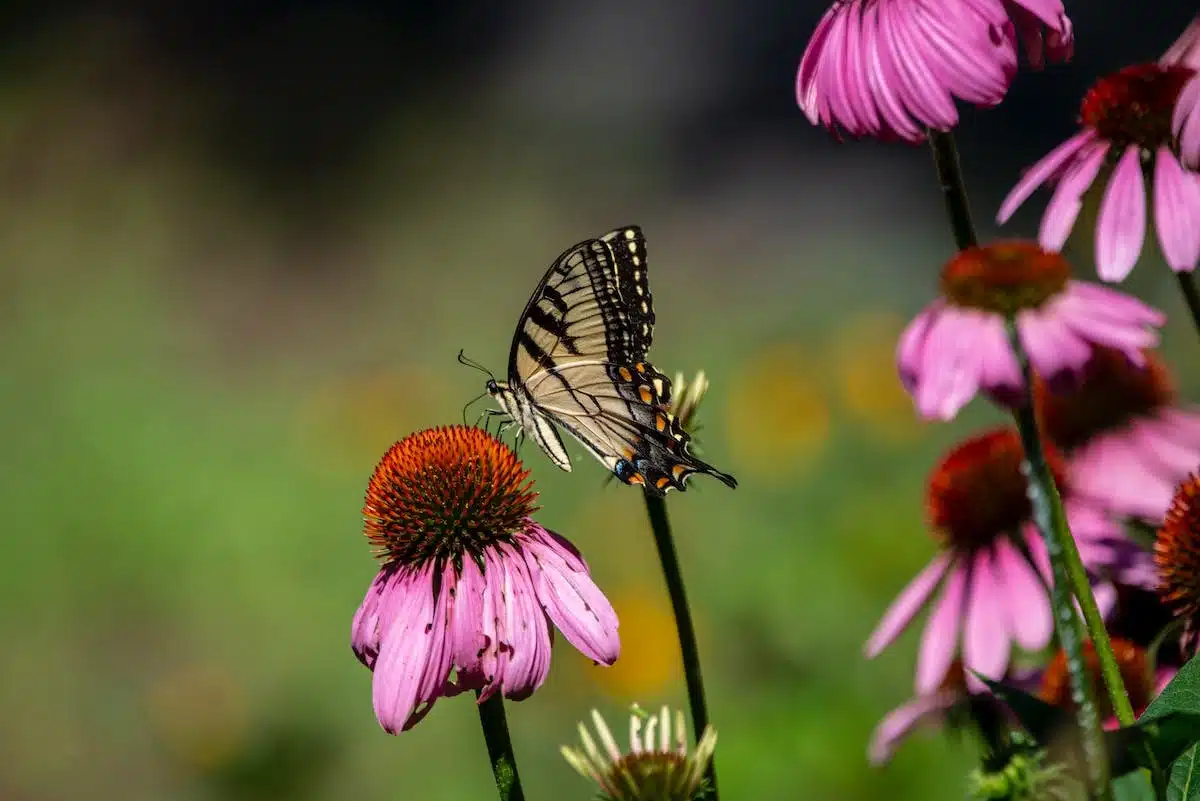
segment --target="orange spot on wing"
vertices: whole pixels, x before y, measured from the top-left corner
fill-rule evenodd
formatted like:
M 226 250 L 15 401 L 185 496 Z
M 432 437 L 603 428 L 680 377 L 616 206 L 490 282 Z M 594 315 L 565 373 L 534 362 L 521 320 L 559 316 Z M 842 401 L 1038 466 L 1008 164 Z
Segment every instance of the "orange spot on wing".
M 632 381 L 632 374 L 627 367 L 622 366 L 618 369 L 619 374 L 624 381 Z
M 648 404 L 652 403 L 654 396 L 650 387 L 643 385 L 638 388 L 640 398 L 643 402 Z
M 671 478 L 664 476 L 656 481 L 656 487 L 659 489 L 663 489 L 667 485 L 671 484 Z

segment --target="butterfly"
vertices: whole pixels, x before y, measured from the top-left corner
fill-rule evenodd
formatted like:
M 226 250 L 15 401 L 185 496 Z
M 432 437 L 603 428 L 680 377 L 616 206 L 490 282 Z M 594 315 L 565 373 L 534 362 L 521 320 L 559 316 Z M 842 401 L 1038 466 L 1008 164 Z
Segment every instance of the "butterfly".
M 685 490 L 688 478 L 696 472 L 713 476 L 733 489 L 737 480 L 689 453 L 690 436 L 670 411 L 671 381 L 647 361 L 655 317 L 647 278 L 646 241 L 639 226 L 626 226 L 568 248 L 554 261 L 531 296 L 519 320 L 510 350 L 507 381 L 489 380 L 485 389 L 501 409 L 492 413 L 507 415 L 522 433 L 528 432 L 546 455 L 561 469 L 571 471 L 571 463 L 555 423 L 570 433 L 623 483 L 642 486 L 659 497 L 671 489 Z

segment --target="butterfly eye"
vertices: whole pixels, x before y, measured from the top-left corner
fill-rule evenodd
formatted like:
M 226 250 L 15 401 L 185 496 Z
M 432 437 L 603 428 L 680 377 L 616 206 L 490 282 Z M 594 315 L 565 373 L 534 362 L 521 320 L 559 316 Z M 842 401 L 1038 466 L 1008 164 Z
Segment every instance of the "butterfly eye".
M 485 387 L 487 392 L 491 395 L 495 395 L 499 392 L 499 388 L 497 382 L 493 379 L 489 379 L 486 383 Z

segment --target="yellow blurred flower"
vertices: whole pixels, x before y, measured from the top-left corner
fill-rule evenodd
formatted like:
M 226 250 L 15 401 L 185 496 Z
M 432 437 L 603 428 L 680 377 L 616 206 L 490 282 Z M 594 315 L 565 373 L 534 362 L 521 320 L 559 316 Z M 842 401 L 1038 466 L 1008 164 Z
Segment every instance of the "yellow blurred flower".
M 443 378 L 420 370 L 402 371 L 379 370 L 338 376 L 316 390 L 301 404 L 297 414 L 297 436 L 305 450 L 317 453 L 314 461 L 336 475 L 345 475 L 346 471 L 357 469 L 368 473 L 382 451 L 414 430 L 438 423 L 455 422 L 458 406 L 445 402 L 449 394 Z
M 841 403 L 856 419 L 870 428 L 872 432 L 893 440 L 909 440 L 921 430 L 920 422 L 898 376 L 895 358 L 896 345 L 907 321 L 897 315 L 887 312 L 867 312 L 853 317 L 837 331 L 831 349 L 832 371 L 836 377 Z
M 662 695 L 683 679 L 683 670 L 674 619 L 664 587 L 638 586 L 609 595 L 620 622 L 621 654 L 615 664 L 602 670 L 591 671 L 589 675 L 607 694 L 614 698 L 651 697 Z
M 160 742 L 173 758 L 194 771 L 205 773 L 216 770 L 238 757 L 246 744 L 250 726 L 250 711 L 244 690 L 229 672 L 215 666 L 189 665 L 167 675 L 151 688 L 146 699 L 151 725 Z
M 797 473 L 812 466 L 824 450 L 831 431 L 831 417 L 829 407 L 818 383 L 821 372 L 818 364 L 799 343 L 785 342 L 765 348 L 751 359 L 732 383 L 728 405 L 728 422 L 730 446 L 741 471 L 754 474 L 759 482 L 786 483 Z

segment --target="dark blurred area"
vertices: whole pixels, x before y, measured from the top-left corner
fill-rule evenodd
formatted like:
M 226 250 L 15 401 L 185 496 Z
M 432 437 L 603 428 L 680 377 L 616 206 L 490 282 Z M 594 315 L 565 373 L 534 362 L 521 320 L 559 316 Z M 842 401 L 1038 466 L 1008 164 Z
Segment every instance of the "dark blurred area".
M 462 699 L 445 700 L 416 730 L 392 739 L 371 715 L 369 677 L 348 650 L 350 619 L 376 567 L 358 531 L 362 491 L 375 459 L 412 429 L 455 421 L 482 381 L 453 361 L 460 347 L 499 373 L 520 308 L 551 259 L 568 244 L 629 222 L 643 225 L 653 252 L 657 365 L 666 372 L 705 368 L 713 384 L 699 437 L 707 457 L 743 480 L 736 494 L 712 485 L 672 501 L 720 740 L 721 787 L 732 799 L 960 798 L 971 749 L 934 739 L 914 741 L 884 773 L 866 767 L 866 739 L 877 719 L 911 694 L 913 636 L 877 663 L 862 662 L 860 644 L 892 597 L 933 552 L 919 508 L 923 476 L 942 447 L 996 415 L 981 406 L 950 426 L 918 425 L 895 377 L 891 354 L 904 321 L 931 297 L 950 241 L 927 153 L 919 147 L 839 142 L 809 125 L 794 103 L 795 68 L 825 2 L 599 3 L 133 2 L 10 2 L 0 12 L 0 433 L 8 457 L 0 497 L 9 515 L 0 547 L 0 799 L 486 798 L 492 787 L 473 709 Z M 622 617 L 623 658 L 607 672 L 559 645 L 547 687 L 508 712 L 530 797 L 585 798 L 590 791 L 557 756 L 589 709 L 685 702 L 668 609 L 640 503 L 582 455 L 567 476 L 527 445 L 547 524 L 577 542 Z M 1071 132 L 1083 92 L 1098 74 L 1160 54 L 1196 12 L 1186 3 L 1069 2 L 1079 44 L 1072 64 L 1021 75 L 999 109 L 964 109 L 958 143 L 983 230 L 1019 172 Z M 1174 312 L 1174 289 L 1159 265 L 1136 271 L 1132 290 Z M 1032 235 L 1042 205 L 1030 202 L 1005 235 Z

